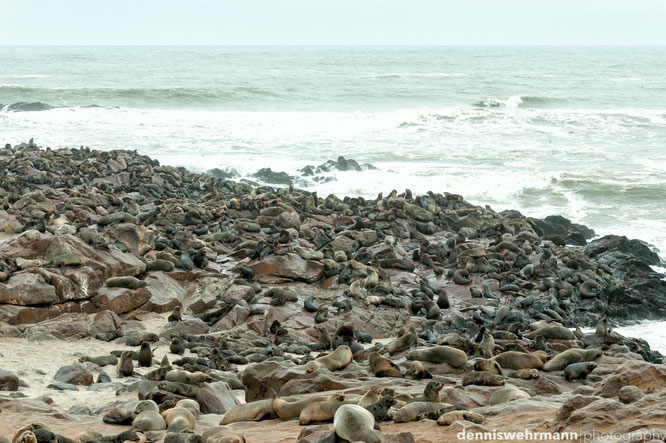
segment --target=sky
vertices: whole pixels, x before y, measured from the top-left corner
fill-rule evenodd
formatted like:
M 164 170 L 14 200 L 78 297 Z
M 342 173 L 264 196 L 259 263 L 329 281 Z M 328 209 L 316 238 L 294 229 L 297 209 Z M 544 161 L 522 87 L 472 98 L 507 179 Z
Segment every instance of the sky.
M 666 0 L 333 0 L 0 0 L 0 45 L 666 45 Z

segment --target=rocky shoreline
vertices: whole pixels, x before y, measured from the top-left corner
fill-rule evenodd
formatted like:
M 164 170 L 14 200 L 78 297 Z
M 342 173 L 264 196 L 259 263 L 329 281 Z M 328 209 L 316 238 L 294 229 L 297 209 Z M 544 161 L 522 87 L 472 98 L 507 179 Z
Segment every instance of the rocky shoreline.
M 0 351 L 0 435 L 19 441 L 53 441 L 48 431 L 17 431 L 29 421 L 42 422 L 66 442 L 85 430 L 99 429 L 107 437 L 133 428 L 136 432 L 107 440 L 88 434 L 77 441 L 241 441 L 336 441 L 331 425 L 298 426 L 309 403 L 318 408 L 393 401 L 386 409 L 377 441 L 436 441 L 444 435 L 453 440 L 462 429 L 501 430 L 529 429 L 544 432 L 626 432 L 663 427 L 666 372 L 662 356 L 639 338 L 625 338 L 611 331 L 614 326 L 640 319 L 666 319 L 666 282 L 652 267 L 664 265 L 656 252 L 643 242 L 616 235 L 594 239 L 594 231 L 557 215 L 536 220 L 514 211 L 497 212 L 465 201 L 461 195 L 430 193 L 420 196 L 395 191 L 375 199 L 324 197 L 306 191 L 233 182 L 224 173 L 198 174 L 159 163 L 135 152 L 39 148 L 32 142 L 0 149 L 0 341 L 15 344 Z M 83 351 L 62 356 L 68 369 L 52 373 L 11 359 L 16 350 L 46 342 L 55 350 L 62 340 L 77 344 Z M 62 409 L 59 393 L 81 389 L 118 394 L 118 401 L 85 400 Z M 333 168 L 362 166 L 342 158 L 303 172 L 310 175 Z M 565 351 L 575 356 L 572 379 L 555 363 Z M 438 383 L 437 395 L 408 404 L 432 382 Z M 141 343 L 152 351 L 146 367 L 138 366 Z M 131 422 L 140 414 L 158 428 L 148 431 Z M 513 367 L 513 360 L 532 359 L 532 367 Z M 121 368 L 109 376 L 103 368 L 117 363 Z M 503 388 L 511 401 L 495 403 Z M 582 327 L 598 326 L 594 334 L 582 334 Z M 309 423 L 334 421 L 329 414 Z M 541 411 L 530 420 L 522 416 L 536 409 Z M 170 413 L 187 417 L 170 423 Z M 339 418 L 334 430 L 344 434 Z M 127 405 L 141 399 L 137 410 Z M 233 391 L 244 391 L 240 402 Z M 123 373 L 128 360 L 134 368 Z M 269 421 L 244 421 L 260 417 Z

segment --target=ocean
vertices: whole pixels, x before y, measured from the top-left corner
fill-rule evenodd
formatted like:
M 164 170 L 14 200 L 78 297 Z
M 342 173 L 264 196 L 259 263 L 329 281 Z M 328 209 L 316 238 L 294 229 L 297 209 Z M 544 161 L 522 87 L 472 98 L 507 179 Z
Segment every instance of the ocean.
M 363 171 L 333 172 L 317 182 L 304 176 L 295 184 L 320 194 L 373 196 L 395 190 L 458 192 L 471 202 L 501 209 L 517 209 L 527 216 L 562 215 L 592 228 L 600 235 L 615 233 L 646 241 L 666 254 L 666 47 L 1 47 L 0 58 L 0 142 L 16 144 L 34 137 L 37 144 L 54 148 L 86 146 L 97 149 L 136 149 L 165 163 L 202 171 L 220 167 L 257 182 L 252 174 L 262 167 L 300 176 L 299 168 L 344 156 L 378 168 Z M 36 110 L 26 110 L 17 102 L 42 102 Z M 666 339 L 662 335 L 658 347 L 666 353 Z

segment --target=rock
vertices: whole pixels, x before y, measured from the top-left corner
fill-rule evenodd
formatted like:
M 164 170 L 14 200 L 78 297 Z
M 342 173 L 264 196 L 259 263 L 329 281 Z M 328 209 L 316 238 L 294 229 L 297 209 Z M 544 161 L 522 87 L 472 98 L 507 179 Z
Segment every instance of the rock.
M 289 185 L 293 184 L 293 178 L 284 172 L 276 172 L 271 170 L 271 168 L 263 168 L 251 175 L 256 178 L 257 178 L 265 183 L 274 184 Z
M 55 287 L 46 283 L 41 275 L 29 272 L 20 272 L 11 276 L 6 284 L 0 284 L 0 303 L 7 303 L 24 306 L 35 305 L 48 305 L 59 301 Z
M 208 384 L 204 384 L 200 389 L 196 399 L 200 406 L 201 413 L 206 414 L 224 414 L 227 410 L 240 403 L 236 396 L 227 383 L 221 381 Z
M 82 365 L 67 365 L 59 368 L 54 377 L 55 381 L 76 385 L 90 386 L 93 382 L 93 374 Z
M 595 401 L 601 399 L 601 397 L 594 396 L 578 395 L 573 395 L 572 397 L 568 398 L 564 404 L 560 408 L 557 413 L 556 420 L 558 422 L 567 421 L 572 412 L 582 408 Z
M 596 395 L 607 398 L 616 396 L 624 386 L 633 386 L 640 389 L 661 389 L 666 383 L 666 367 L 652 364 L 635 360 L 629 360 L 616 369 L 614 373 L 605 378 L 601 385 L 597 390 Z
M 316 282 L 323 277 L 324 269 L 324 265 L 316 261 L 310 260 L 305 260 L 296 254 L 290 253 L 283 255 L 271 255 L 262 260 L 257 262 L 251 266 L 258 281 L 265 283 L 276 283 L 286 280 L 295 280 L 310 283 Z
M 19 379 L 16 375 L 11 372 L 4 370 L 0 369 L 0 391 L 18 391 L 19 385 Z
M 188 334 L 194 335 L 205 334 L 209 332 L 209 328 L 207 324 L 198 318 L 194 318 L 190 319 L 185 319 L 179 322 L 173 322 L 166 324 L 158 335 L 168 340 L 175 336 L 180 336 Z
M 101 287 L 97 292 L 97 295 L 92 299 L 93 303 L 101 310 L 108 310 L 118 314 L 129 312 L 141 306 L 149 300 L 152 294 L 145 288 L 134 289 Z
M 122 324 L 122 321 L 115 312 L 109 310 L 105 310 L 95 315 L 90 330 L 90 335 L 97 339 L 104 341 L 110 341 L 116 339 L 122 335 L 120 328 Z
M 643 397 L 643 393 L 640 389 L 635 386 L 623 386 L 618 392 L 618 397 L 619 401 L 625 404 L 633 403 Z

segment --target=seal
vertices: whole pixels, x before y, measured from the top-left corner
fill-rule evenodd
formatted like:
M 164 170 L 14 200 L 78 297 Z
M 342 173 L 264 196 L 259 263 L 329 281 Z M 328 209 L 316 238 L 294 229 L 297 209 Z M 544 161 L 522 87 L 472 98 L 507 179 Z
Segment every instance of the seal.
M 34 433 L 30 430 L 23 430 L 16 433 L 13 438 L 11 443 L 39 443 Z
M 178 322 L 182 320 L 181 306 L 175 306 L 172 312 L 168 317 L 168 319 L 167 319 L 169 323 L 174 322 Z
M 117 366 L 117 373 L 119 377 L 128 377 L 134 375 L 134 367 L 132 357 L 132 353 L 129 351 L 124 351 L 121 355 L 120 359 Z
M 147 341 L 142 341 L 140 349 L 138 356 L 138 362 L 140 367 L 150 367 L 152 364 L 152 351 L 150 345 Z
M 181 407 L 175 407 L 162 412 L 162 416 L 165 420 L 168 427 L 177 424 L 184 426 L 188 429 L 193 430 L 196 423 L 196 417 L 191 413 L 189 409 Z
M 280 419 L 286 420 L 299 417 L 303 409 L 310 404 L 325 401 L 344 401 L 344 394 L 336 394 L 329 396 L 318 396 L 291 402 L 287 402 L 279 397 L 274 397 L 272 405 L 273 409 Z
M 381 355 L 377 352 L 373 352 L 368 355 L 368 361 L 372 369 L 373 373 L 375 377 L 392 377 L 401 378 L 403 377 L 398 366 L 389 359 Z
M 146 431 L 152 431 L 165 430 L 167 426 L 165 421 L 158 411 L 154 411 L 144 411 L 137 415 L 135 419 L 132 422 L 132 429 L 135 431 L 145 432 Z
M 487 372 L 483 371 L 472 371 L 464 374 L 462 378 L 462 385 L 465 386 L 469 385 L 490 386 L 503 386 L 505 383 L 504 377 L 500 375 Z
M 410 327 L 408 332 L 399 337 L 387 345 L 386 349 L 390 355 L 403 351 L 409 348 L 413 345 L 417 343 L 417 334 L 414 327 Z
M 464 269 L 457 269 L 453 274 L 453 279 L 456 284 L 461 285 L 467 285 L 471 283 L 473 281 L 471 280 L 469 271 L 468 271 Z
M 74 441 L 76 443 L 85 443 L 89 441 L 92 441 L 102 437 L 104 435 L 100 433 L 100 432 L 88 430 L 87 430 L 78 434 Z
M 315 304 L 315 297 L 316 296 L 312 295 L 306 298 L 304 302 L 304 311 L 312 313 L 317 312 L 318 308 Z
M 493 392 L 489 399 L 489 405 L 491 406 L 501 404 L 520 399 L 525 398 L 530 398 L 529 394 L 523 391 L 516 388 L 510 387 L 505 387 Z
M 603 316 L 598 322 L 596 327 L 595 334 L 598 335 L 608 335 L 609 333 L 609 329 L 608 318 L 607 316 Z
M 529 333 L 525 334 L 525 337 L 532 339 L 539 335 L 543 336 L 547 340 L 555 339 L 568 340 L 575 340 L 576 338 L 572 331 L 558 324 L 549 324 Z
M 202 435 L 202 439 L 203 443 L 245 443 L 244 437 L 237 433 L 233 430 L 226 426 L 215 426 L 207 429 Z
M 431 379 L 434 377 L 426 370 L 421 362 L 417 360 L 410 362 L 408 370 L 405 375 L 405 376 L 414 380 L 427 379 Z
M 486 330 L 484 330 L 481 342 L 477 346 L 476 344 L 475 354 L 484 358 L 491 358 L 494 354 L 495 342 L 493 336 Z
M 182 396 L 192 398 L 196 398 L 198 395 L 200 390 L 197 386 L 189 384 L 167 381 L 166 380 L 158 383 L 158 388 L 163 391 L 170 392 Z
M 420 402 L 429 402 L 440 403 L 440 391 L 444 385 L 438 381 L 429 381 L 424 389 L 423 395 L 409 400 L 407 403 Z
M 318 327 L 319 333 L 319 338 L 318 342 L 324 345 L 324 349 L 328 350 L 332 348 L 332 341 L 330 335 L 328 331 L 325 327 Z
M 501 366 L 494 360 L 487 359 L 485 360 L 479 360 L 474 363 L 474 371 L 483 371 L 499 375 L 503 375 Z
M 364 407 L 374 416 L 375 422 L 375 426 L 373 427 L 377 430 L 380 430 L 380 426 L 382 422 L 386 417 L 391 406 L 395 405 L 397 403 L 395 399 L 391 396 L 385 396 L 380 399 L 376 402 L 370 405 Z
M 124 424 L 130 424 L 136 417 L 136 416 L 142 412 L 151 410 L 154 411 L 160 411 L 158 406 L 153 400 L 142 400 L 140 401 L 131 401 L 115 407 L 106 412 L 103 418 L 104 423 L 123 425 Z
M 474 412 L 468 411 L 452 411 L 441 415 L 437 420 L 437 424 L 441 426 L 447 426 L 451 425 L 455 421 L 460 420 L 464 420 L 469 421 L 473 423 L 480 424 L 485 421 L 485 417 L 482 415 Z
M 124 277 L 112 277 L 106 280 L 104 284 L 106 287 L 113 288 L 138 289 L 144 287 L 147 283 L 144 281 L 131 276 L 126 276 Z
M 145 378 L 148 380 L 153 381 L 160 381 L 165 380 L 165 378 L 168 372 L 172 370 L 172 366 L 160 366 L 160 367 L 156 369 L 145 374 Z
M 159 259 L 155 259 L 146 263 L 145 272 L 157 271 L 168 272 L 173 271 L 174 267 L 174 263 L 168 260 Z
M 447 346 L 436 346 L 420 350 L 410 351 L 406 357 L 409 360 L 418 360 L 437 364 L 446 363 L 455 368 L 461 367 L 467 362 L 467 356 L 464 351 Z
M 197 418 L 200 413 L 200 406 L 198 402 L 192 399 L 182 399 L 177 402 L 175 406 L 178 407 L 183 407 L 189 410 Z
M 244 421 L 257 421 L 274 414 L 273 403 L 273 399 L 263 399 L 249 403 L 237 405 L 227 411 L 222 418 L 219 424 L 224 425 Z
M 381 396 L 382 388 L 376 386 L 372 386 L 359 400 L 358 405 L 365 407 L 369 406 L 375 403 L 380 400 Z
M 187 432 L 168 432 L 164 435 L 164 439 L 162 443 L 203 443 L 202 437 L 198 434 Z M 176 431 L 180 431 L 180 427 L 173 430 Z
M 510 372 L 506 375 L 511 378 L 516 378 L 526 380 L 534 379 L 539 378 L 539 374 L 537 369 L 523 369 L 519 370 Z
M 213 377 L 204 373 L 200 372 L 191 373 L 187 371 L 179 370 L 172 370 L 167 372 L 165 378 L 166 381 L 185 384 L 196 385 L 202 383 L 209 383 L 213 381 Z
M 109 365 L 116 365 L 118 362 L 118 358 L 115 356 L 110 354 L 102 356 L 95 357 L 83 356 L 79 358 L 79 362 L 91 362 L 98 366 L 103 367 Z
M 453 405 L 445 403 L 421 402 L 415 402 L 411 403 L 408 403 L 401 407 L 396 413 L 393 419 L 395 423 L 401 423 L 413 421 L 416 421 L 421 414 L 428 413 L 435 413 L 438 415 L 451 411 L 455 409 Z
M 543 365 L 543 361 L 538 356 L 515 351 L 507 351 L 509 352 L 504 352 L 492 358 L 492 360 L 497 362 L 504 369 L 511 369 L 515 370 L 524 369 L 533 369 L 531 368 L 540 369 Z
M 320 368 L 324 367 L 330 371 L 334 371 L 346 367 L 353 360 L 353 355 L 349 346 L 345 345 L 340 345 L 336 350 L 325 356 L 316 359 L 307 363 L 306 366 L 306 372 L 310 373 Z
M 542 351 L 547 353 L 549 352 L 549 348 L 546 341 L 545 337 L 541 335 L 537 335 L 534 339 L 534 349 Z
M 438 345 L 449 345 L 463 350 L 464 351 L 470 351 L 474 348 L 474 344 L 467 338 L 459 336 L 460 335 L 453 333 L 448 334 L 437 336 L 436 343 Z
M 341 401 L 326 401 L 313 403 L 304 407 L 299 416 L 299 425 L 307 425 L 313 422 L 324 422 L 333 420 L 335 414 L 338 408 L 346 404 L 352 404 L 353 402 L 349 400 L 345 400 Z
M 562 370 L 572 363 L 587 362 L 591 361 L 602 355 L 603 351 L 596 349 L 592 349 L 588 350 L 572 348 L 573 349 L 568 349 L 560 353 L 544 364 L 542 369 L 549 372 Z
M 594 362 L 591 361 L 587 362 L 574 363 L 570 364 L 564 369 L 564 378 L 569 381 L 577 379 L 585 380 L 588 374 L 592 372 L 598 365 Z
M 334 429 L 337 436 L 348 441 L 361 441 L 367 443 L 380 443 L 381 440 L 374 430 L 375 424 L 375 419 L 372 413 L 360 406 L 351 404 L 341 405 L 335 413 L 333 421 Z
M 173 337 L 169 348 L 170 352 L 174 354 L 183 355 L 185 351 L 185 347 L 183 341 L 178 337 Z

